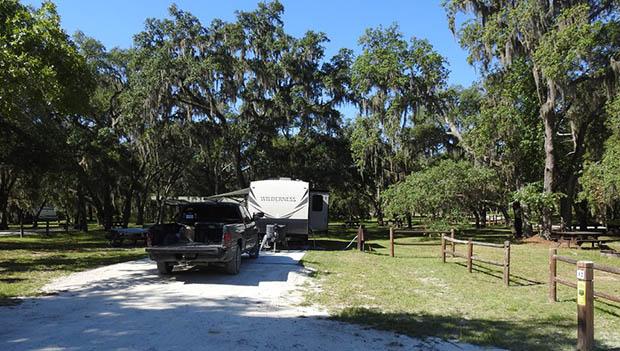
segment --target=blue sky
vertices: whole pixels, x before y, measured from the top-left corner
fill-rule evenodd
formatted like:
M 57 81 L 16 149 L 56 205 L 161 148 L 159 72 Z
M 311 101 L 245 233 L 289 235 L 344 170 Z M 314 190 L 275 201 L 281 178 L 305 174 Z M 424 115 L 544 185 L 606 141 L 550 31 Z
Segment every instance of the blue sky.
M 329 57 L 343 47 L 359 52 L 357 41 L 366 28 L 397 23 L 406 38 L 413 36 L 428 39 L 438 52 L 448 60 L 450 72 L 449 83 L 467 86 L 477 79 L 477 71 L 466 62 L 467 53 L 460 48 L 457 41 L 448 28 L 445 12 L 440 4 L 442 0 L 383 0 L 379 1 L 363 0 L 281 0 L 285 8 L 284 21 L 286 31 L 295 36 L 301 36 L 306 30 L 324 31 L 331 40 L 326 46 L 326 53 Z M 70 35 L 78 29 L 99 40 L 109 48 L 116 47 L 126 48 L 132 45 L 133 35 L 142 30 L 145 19 L 150 17 L 161 18 L 167 16 L 167 9 L 171 3 L 176 3 L 178 7 L 195 15 L 205 24 L 216 18 L 233 21 L 235 10 L 253 10 L 256 6 L 257 0 L 221 0 L 217 1 L 193 0 L 55 0 L 62 22 L 63 27 Z M 23 2 L 39 7 L 41 0 L 23 0 Z M 345 107 L 347 118 L 353 112 Z

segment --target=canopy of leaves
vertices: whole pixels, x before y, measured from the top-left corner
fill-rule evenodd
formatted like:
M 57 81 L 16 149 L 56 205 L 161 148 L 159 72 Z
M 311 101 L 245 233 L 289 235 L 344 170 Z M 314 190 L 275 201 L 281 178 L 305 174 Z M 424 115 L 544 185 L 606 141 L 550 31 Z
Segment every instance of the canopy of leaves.
M 402 182 L 393 185 L 382 193 L 387 213 L 397 216 L 406 213 L 450 217 L 454 219 L 460 219 L 477 210 L 482 206 L 486 206 L 496 200 L 497 185 L 496 181 L 497 177 L 495 172 L 491 169 L 473 165 L 466 161 L 444 160 L 435 165 L 410 175 Z
M 620 199 L 620 95 L 617 95 L 615 99 L 608 105 L 608 111 L 611 117 L 609 123 L 609 127 L 613 133 L 607 140 L 605 144 L 605 150 L 600 160 L 587 163 L 581 179 L 580 178 L 583 188 L 579 198 L 587 200 L 591 208 L 592 212 L 600 218 L 605 220 L 608 208 L 613 207 Z

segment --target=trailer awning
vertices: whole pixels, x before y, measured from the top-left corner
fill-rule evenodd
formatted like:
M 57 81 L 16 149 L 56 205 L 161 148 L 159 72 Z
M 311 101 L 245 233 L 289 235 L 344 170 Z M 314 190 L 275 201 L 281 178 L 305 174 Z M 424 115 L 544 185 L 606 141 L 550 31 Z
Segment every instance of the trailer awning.
M 230 192 L 214 195 L 207 198 L 207 199 L 211 200 L 225 198 L 244 198 L 249 194 L 250 188 L 248 188 L 250 187 Z

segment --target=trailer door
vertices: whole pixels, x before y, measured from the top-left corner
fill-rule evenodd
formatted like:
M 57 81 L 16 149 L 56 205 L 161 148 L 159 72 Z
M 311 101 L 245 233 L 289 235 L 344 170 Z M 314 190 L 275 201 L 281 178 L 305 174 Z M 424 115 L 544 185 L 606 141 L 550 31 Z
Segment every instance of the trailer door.
M 326 192 L 318 192 L 314 191 L 310 193 L 309 224 L 309 228 L 314 232 L 323 232 L 327 231 L 328 227 L 328 212 L 329 194 Z

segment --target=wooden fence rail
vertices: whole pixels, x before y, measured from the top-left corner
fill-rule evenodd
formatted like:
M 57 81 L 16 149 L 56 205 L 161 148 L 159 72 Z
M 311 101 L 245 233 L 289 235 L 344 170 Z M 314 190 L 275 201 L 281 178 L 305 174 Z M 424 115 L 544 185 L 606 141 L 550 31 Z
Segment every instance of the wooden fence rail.
M 446 256 L 457 257 L 463 258 L 467 260 L 467 266 L 469 273 L 472 273 L 473 267 L 473 261 L 477 261 L 488 264 L 498 266 L 503 268 L 503 281 L 506 286 L 509 286 L 510 270 L 510 242 L 506 241 L 502 244 L 497 244 L 467 240 L 454 239 L 454 230 L 452 230 L 450 237 L 442 235 L 441 248 L 442 262 L 446 264 Z M 503 249 L 504 251 L 504 258 L 502 262 L 491 260 L 474 255 L 474 246 L 479 246 Z M 462 244 L 467 245 L 467 253 L 463 254 L 455 251 L 455 244 Z M 446 247 L 448 242 L 451 244 L 451 248 L 447 251 Z
M 578 260 L 563 256 L 557 255 L 557 248 L 551 248 L 549 252 L 549 292 L 548 296 L 550 302 L 557 302 L 557 283 L 574 288 L 577 288 L 577 284 L 557 276 L 557 263 L 558 261 L 577 266 Z M 608 266 L 594 263 L 593 268 L 594 271 L 600 271 L 620 275 L 620 269 L 615 267 Z M 593 296 L 620 303 L 620 297 L 601 292 L 594 291 Z
M 433 234 L 439 234 L 443 236 L 447 232 L 445 231 L 435 231 L 415 230 L 399 230 L 399 233 L 410 234 L 410 235 L 414 234 L 419 235 L 419 234 L 423 235 L 427 235 L 431 238 Z M 395 242 L 395 235 L 394 237 L 395 232 L 394 227 L 391 226 L 389 229 L 390 251 L 390 255 L 391 257 L 395 257 L 395 252 L 394 248 Z M 452 236 L 454 235 L 454 229 L 451 230 Z

